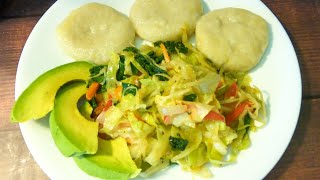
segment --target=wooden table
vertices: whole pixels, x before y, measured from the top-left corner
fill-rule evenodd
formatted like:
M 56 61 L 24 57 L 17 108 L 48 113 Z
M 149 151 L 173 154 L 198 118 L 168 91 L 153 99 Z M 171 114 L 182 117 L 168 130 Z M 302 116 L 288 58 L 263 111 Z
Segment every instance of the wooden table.
M 303 89 L 303 96 L 302 107 L 297 127 L 290 144 L 282 158 L 268 175 L 265 179 L 320 179 L 320 0 L 263 0 L 264 3 L 274 12 L 286 29 L 294 45 L 298 57 L 302 75 Z M 0 179 L 48 179 L 33 159 L 23 140 L 18 125 L 9 123 L 10 110 L 14 101 L 14 88 L 16 69 L 22 49 L 29 34 L 41 16 L 55 1 L 51 0 L 42 1 L 40 0 L 0 0 L 0 67 L 0 94 L 3 99 L 0 102 Z

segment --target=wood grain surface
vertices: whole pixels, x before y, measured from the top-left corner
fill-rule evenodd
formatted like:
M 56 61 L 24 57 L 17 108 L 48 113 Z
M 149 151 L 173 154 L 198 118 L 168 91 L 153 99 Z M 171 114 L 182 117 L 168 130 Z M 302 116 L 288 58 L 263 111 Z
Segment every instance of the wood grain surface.
M 285 28 L 291 39 L 297 54 L 301 70 L 303 87 L 303 98 L 301 110 L 297 127 L 292 139 L 286 151 L 280 160 L 270 173 L 264 179 L 320 179 L 320 69 L 320 0 L 262 0 L 273 12 L 278 18 Z M 55 1 L 51 0 L 42 1 L 40 0 L 0 0 L 0 91 L 2 99 L 0 103 L 0 179 L 48 179 L 33 159 L 28 150 L 23 140 L 18 125 L 9 123 L 10 112 L 14 99 L 14 87 L 16 70 L 20 55 L 26 40 L 32 29 L 43 14 Z

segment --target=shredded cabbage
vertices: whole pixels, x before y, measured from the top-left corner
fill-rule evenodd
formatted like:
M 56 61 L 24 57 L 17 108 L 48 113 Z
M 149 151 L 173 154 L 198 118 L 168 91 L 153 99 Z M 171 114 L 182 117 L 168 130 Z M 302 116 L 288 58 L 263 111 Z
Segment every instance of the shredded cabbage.
M 96 120 L 101 126 L 100 132 L 105 134 L 112 139 L 121 137 L 126 140 L 132 157 L 138 168 L 142 169 L 141 176 L 147 177 L 174 163 L 179 164 L 184 171 L 191 171 L 206 177 L 210 175 L 209 170 L 204 166 L 208 163 L 218 166 L 222 166 L 234 162 L 239 152 L 250 146 L 250 132 L 255 131 L 265 124 L 265 105 L 261 91 L 256 87 L 251 85 L 251 77 L 245 72 L 225 72 L 221 69 L 217 69 L 198 51 L 188 42 L 185 33 L 182 40 L 183 48 L 181 43 L 165 43 L 170 49 L 170 62 L 164 62 L 160 47 L 144 45 L 139 49 L 132 47 L 126 48 L 122 53 L 113 55 L 108 65 L 105 75 L 106 89 L 103 93 L 103 99 L 96 99 L 97 103 L 103 107 Z M 112 107 L 106 107 L 105 102 L 112 100 Z M 188 49 L 183 54 L 177 48 Z M 177 147 L 184 145 L 182 149 L 173 148 L 172 143 Z M 169 142 L 169 138 L 174 138 L 175 142 Z M 123 74 L 117 79 L 118 71 Z M 92 111 L 98 111 L 99 106 Z M 120 62 L 120 57 L 125 59 Z

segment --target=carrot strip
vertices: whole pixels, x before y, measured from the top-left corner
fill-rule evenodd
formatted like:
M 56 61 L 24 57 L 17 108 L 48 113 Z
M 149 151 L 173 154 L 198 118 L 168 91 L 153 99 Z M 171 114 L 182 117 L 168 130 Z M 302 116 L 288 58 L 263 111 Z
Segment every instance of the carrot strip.
M 100 84 L 96 82 L 93 82 L 89 87 L 86 93 L 86 98 L 87 100 L 91 100 L 95 95 L 100 86 Z
M 225 94 L 225 98 L 235 97 L 236 96 L 238 91 L 238 87 L 236 82 L 233 82 L 230 86 L 228 90 L 227 90 Z
M 117 86 L 117 87 L 114 92 L 115 92 L 115 95 L 117 99 L 120 99 L 122 94 L 122 86 Z
M 112 105 L 113 101 L 112 103 L 112 100 L 108 100 L 105 105 L 103 109 L 103 111 L 107 111 Z
M 93 111 L 91 115 L 91 118 L 96 119 L 99 114 L 103 111 L 105 104 L 104 102 L 100 102 L 98 105 Z
M 164 44 L 162 43 L 161 42 L 160 47 L 164 56 L 165 62 L 169 62 L 170 61 L 170 57 L 166 48 Z
M 245 101 L 241 103 L 240 103 L 233 111 L 225 116 L 226 118 L 226 124 L 229 125 L 240 116 L 247 107 L 251 107 L 252 103 L 249 101 Z
M 170 121 L 170 117 L 168 116 L 164 116 L 164 123 L 167 125 L 171 123 Z
M 213 120 L 221 121 L 225 122 L 225 117 L 221 114 L 214 111 L 210 111 L 204 118 L 204 120 L 211 120 L 215 121 Z

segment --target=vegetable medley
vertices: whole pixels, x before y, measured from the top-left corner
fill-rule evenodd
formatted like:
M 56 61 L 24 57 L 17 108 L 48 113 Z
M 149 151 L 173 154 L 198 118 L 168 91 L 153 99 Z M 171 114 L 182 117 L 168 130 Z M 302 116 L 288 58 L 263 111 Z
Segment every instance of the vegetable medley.
M 173 163 L 177 163 L 186 171 L 200 172 L 204 176 L 209 176 L 209 171 L 203 166 L 208 162 L 218 166 L 234 162 L 238 153 L 250 145 L 249 133 L 264 124 L 265 109 L 262 94 L 259 89 L 249 84 L 251 80 L 248 74 L 241 72 L 225 72 L 221 69 L 217 69 L 198 51 L 189 43 L 184 35 L 181 41 L 156 42 L 152 45 L 144 45 L 139 48 L 128 47 L 118 54 L 114 54 L 108 65 L 101 65 L 91 68 L 86 97 L 87 101 L 93 109 L 90 115 L 91 120 L 99 122 L 100 126 L 99 136 L 104 139 L 113 139 L 121 137 L 126 139 L 132 157 L 138 167 L 142 169 L 141 176 L 148 176 Z

